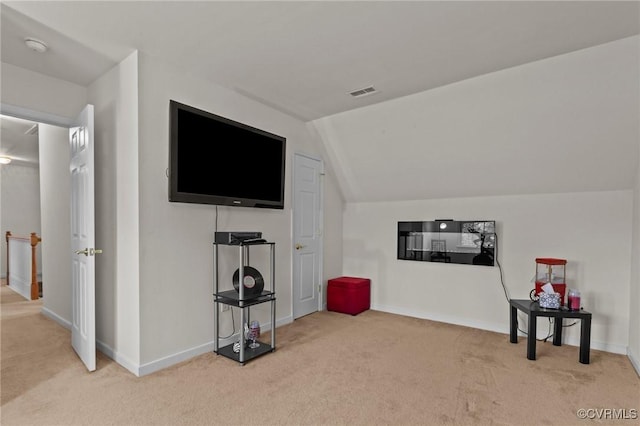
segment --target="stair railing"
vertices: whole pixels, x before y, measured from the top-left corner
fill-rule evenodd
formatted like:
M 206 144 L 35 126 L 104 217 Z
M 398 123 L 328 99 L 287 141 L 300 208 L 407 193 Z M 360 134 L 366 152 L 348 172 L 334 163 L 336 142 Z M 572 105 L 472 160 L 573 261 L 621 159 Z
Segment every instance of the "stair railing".
M 37 257 L 36 248 L 41 239 L 35 232 L 31 232 L 30 237 L 25 237 L 13 236 L 11 232 L 7 230 L 6 234 L 7 250 L 7 267 L 6 272 L 7 280 L 7 284 L 27 299 L 38 300 L 40 292 L 37 276 Z

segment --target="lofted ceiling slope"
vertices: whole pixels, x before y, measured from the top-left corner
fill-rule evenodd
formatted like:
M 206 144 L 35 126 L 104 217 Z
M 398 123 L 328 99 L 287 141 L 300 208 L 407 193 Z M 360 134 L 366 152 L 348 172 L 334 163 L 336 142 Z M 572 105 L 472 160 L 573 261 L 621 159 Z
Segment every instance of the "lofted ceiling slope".
M 413 162 L 405 141 L 394 140 L 398 147 L 383 147 L 384 174 L 373 158 L 358 157 L 369 135 L 378 137 L 385 129 L 367 129 L 368 109 L 425 93 L 437 91 L 466 81 L 640 35 L 640 1 L 202 1 L 3 1 L 0 5 L 1 61 L 83 86 L 88 85 L 136 49 L 174 66 L 308 122 L 337 125 L 343 118 L 330 119 L 339 116 L 364 120 L 360 138 L 349 137 L 350 128 L 324 140 L 334 155 L 334 165 L 344 171 L 345 193 L 358 192 L 348 199 L 363 201 L 390 199 L 423 199 L 432 197 L 507 194 L 520 187 L 521 193 L 551 192 L 560 188 L 553 183 L 564 178 L 558 170 L 536 183 L 531 182 L 542 157 L 531 134 L 519 141 L 531 141 L 525 149 L 502 149 L 495 170 L 509 170 L 508 179 L 496 171 L 492 185 L 473 180 L 442 182 L 436 189 L 413 190 L 403 181 L 410 181 L 425 164 Z M 600 190 L 628 188 L 637 167 L 638 140 L 628 140 L 633 130 L 615 140 L 581 130 L 580 137 L 550 138 L 544 144 L 562 143 L 561 151 L 567 158 L 556 158 L 554 164 L 568 164 L 577 158 L 593 168 L 601 157 L 610 162 L 599 166 L 604 180 L 593 176 L 577 179 L 573 169 L 562 190 Z M 463 165 L 472 169 L 477 162 L 454 154 L 428 163 L 437 181 L 444 172 Z M 455 137 L 447 131 L 451 140 L 446 150 L 454 152 L 478 151 L 477 138 Z M 34 37 L 46 41 L 50 49 L 43 56 L 25 48 L 24 37 Z M 377 92 L 356 99 L 348 92 L 373 86 Z M 405 176 L 397 189 L 388 184 L 393 176 Z M 616 116 L 609 112 L 605 128 L 615 127 Z M 517 139 L 524 127 L 512 127 L 512 136 Z M 624 94 L 624 105 L 634 105 L 634 100 Z M 608 98 L 602 107 L 619 104 Z M 415 152 L 431 152 L 426 145 Z M 423 144 L 438 143 L 443 142 L 424 139 Z M 631 123 L 625 114 L 625 127 Z M 601 148 L 606 139 L 608 151 Z
M 227 1 L 5 1 L 2 5 L 2 61 L 86 86 L 136 48 L 307 121 L 445 85 L 462 80 L 638 34 L 640 28 L 637 2 L 585 1 L 285 1 Z M 23 39 L 28 36 L 44 39 L 50 46 L 50 51 L 40 56 L 24 48 Z M 377 88 L 375 94 L 355 99 L 347 93 L 370 86 Z

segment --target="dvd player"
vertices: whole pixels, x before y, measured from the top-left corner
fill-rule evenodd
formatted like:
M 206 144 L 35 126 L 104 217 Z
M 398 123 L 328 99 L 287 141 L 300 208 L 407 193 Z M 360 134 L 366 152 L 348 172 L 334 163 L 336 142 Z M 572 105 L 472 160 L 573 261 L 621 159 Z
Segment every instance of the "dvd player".
M 238 232 L 216 231 L 214 234 L 214 239 L 215 243 L 220 244 L 234 244 L 238 245 L 248 240 L 258 240 L 262 239 L 262 232 Z

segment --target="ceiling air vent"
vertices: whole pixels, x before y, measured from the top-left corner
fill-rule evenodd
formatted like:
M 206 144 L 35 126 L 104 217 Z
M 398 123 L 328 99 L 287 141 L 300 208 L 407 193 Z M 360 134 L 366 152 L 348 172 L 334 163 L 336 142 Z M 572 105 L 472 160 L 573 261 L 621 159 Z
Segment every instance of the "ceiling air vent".
M 370 95 L 378 92 L 377 91 L 373 86 L 372 86 L 360 89 L 349 92 L 350 95 L 354 97 L 360 97 Z

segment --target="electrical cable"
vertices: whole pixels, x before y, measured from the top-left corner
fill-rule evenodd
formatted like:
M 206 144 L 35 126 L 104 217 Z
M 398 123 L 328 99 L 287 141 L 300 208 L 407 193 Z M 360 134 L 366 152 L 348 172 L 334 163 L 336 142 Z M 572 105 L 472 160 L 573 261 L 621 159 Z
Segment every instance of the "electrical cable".
M 500 280 L 507 302 L 510 302 L 510 297 L 504 281 L 503 270 L 496 254 L 495 259 L 496 263 L 499 269 L 500 276 Z M 548 332 L 546 337 L 542 339 L 536 339 L 537 341 L 541 341 L 545 342 L 554 336 L 554 333 L 551 332 L 552 318 L 548 318 L 549 322 L 549 327 Z M 565 325 L 563 323 L 562 327 L 564 328 L 573 326 L 577 324 L 577 320 L 572 323 Z M 517 329 L 522 333 L 528 336 L 528 332 L 521 329 L 517 324 Z M 499 234 L 495 233 L 496 245 L 496 249 L 498 246 L 498 235 Z M 518 323 L 517 317 L 515 322 Z
M 226 339 L 231 337 L 236 334 L 235 318 L 233 314 L 233 310 L 231 309 L 229 309 L 230 314 L 231 312 L 232 326 L 232 333 L 226 336 L 221 336 L 218 338 L 222 339 Z
M 498 241 L 498 234 L 494 233 L 496 241 L 496 252 L 495 261 L 499 269 L 500 276 L 500 280 L 507 302 L 509 303 L 511 299 L 508 293 L 504 280 L 503 272 L 502 267 L 498 259 L 497 253 Z M 553 323 L 552 318 L 548 318 L 549 326 L 547 336 L 541 339 L 536 338 L 537 341 L 547 342 L 551 338 L 554 336 L 551 326 Z M 528 336 L 528 332 L 520 328 L 518 322 L 517 317 L 516 319 L 517 330 L 527 336 Z M 562 327 L 564 328 L 573 326 L 577 324 L 577 320 L 572 323 L 565 325 L 563 323 Z M 553 318 L 553 322 L 557 319 Z
M 543 338 L 540 339 L 536 338 L 537 341 L 546 342 L 549 338 L 553 337 L 554 334 L 551 332 L 552 318 L 548 318 L 549 323 L 548 325 L 548 329 L 547 336 Z M 518 325 L 518 331 L 519 331 L 525 335 L 528 336 L 528 332 L 524 330 L 522 330 Z
M 496 254 L 495 259 L 496 263 L 499 269 L 500 276 L 500 280 L 503 290 L 506 299 L 509 304 L 510 300 L 510 297 L 504 281 L 503 270 Z M 547 337 L 543 339 L 535 339 L 541 341 L 545 341 L 552 336 L 551 331 L 551 318 L 549 318 L 549 329 Z M 517 317 L 516 319 L 517 329 L 522 333 L 528 336 L 528 332 L 524 331 L 519 327 Z M 494 233 L 496 241 L 496 251 L 499 244 L 498 241 L 498 232 Z
M 503 276 L 503 272 L 502 267 L 498 259 L 497 253 L 496 253 L 495 260 L 497 265 L 499 269 L 500 276 L 500 280 L 507 302 L 510 302 L 510 298 L 508 294 L 508 291 L 505 284 Z M 497 232 L 495 233 L 494 233 L 496 241 L 496 252 L 497 252 L 497 248 L 499 245 Z
M 555 335 L 551 331 L 552 318 L 548 318 L 549 322 L 549 328 L 548 333 L 546 337 L 542 339 L 535 339 L 538 341 L 542 341 L 546 342 L 549 339 L 553 337 Z M 563 323 L 562 327 L 564 328 L 571 327 L 577 324 L 577 321 L 574 321 L 573 323 L 565 325 Z M 517 330 L 528 336 L 528 332 L 524 330 L 523 330 L 518 326 Z M 556 321 L 555 317 L 553 320 Z
M 235 318 L 233 314 L 233 310 L 229 307 L 229 312 L 231 313 L 232 325 L 232 333 L 227 336 L 219 336 L 220 339 L 226 339 L 231 337 L 236 334 Z M 214 233 L 217 232 L 218 226 L 218 207 L 216 204 L 215 208 L 214 225 Z M 218 309 L 217 306 L 214 308 Z
M 500 274 L 500 278 L 504 293 L 507 300 L 508 303 L 510 300 L 507 289 L 504 282 L 503 273 L 502 268 L 496 256 L 496 263 L 498 266 Z

